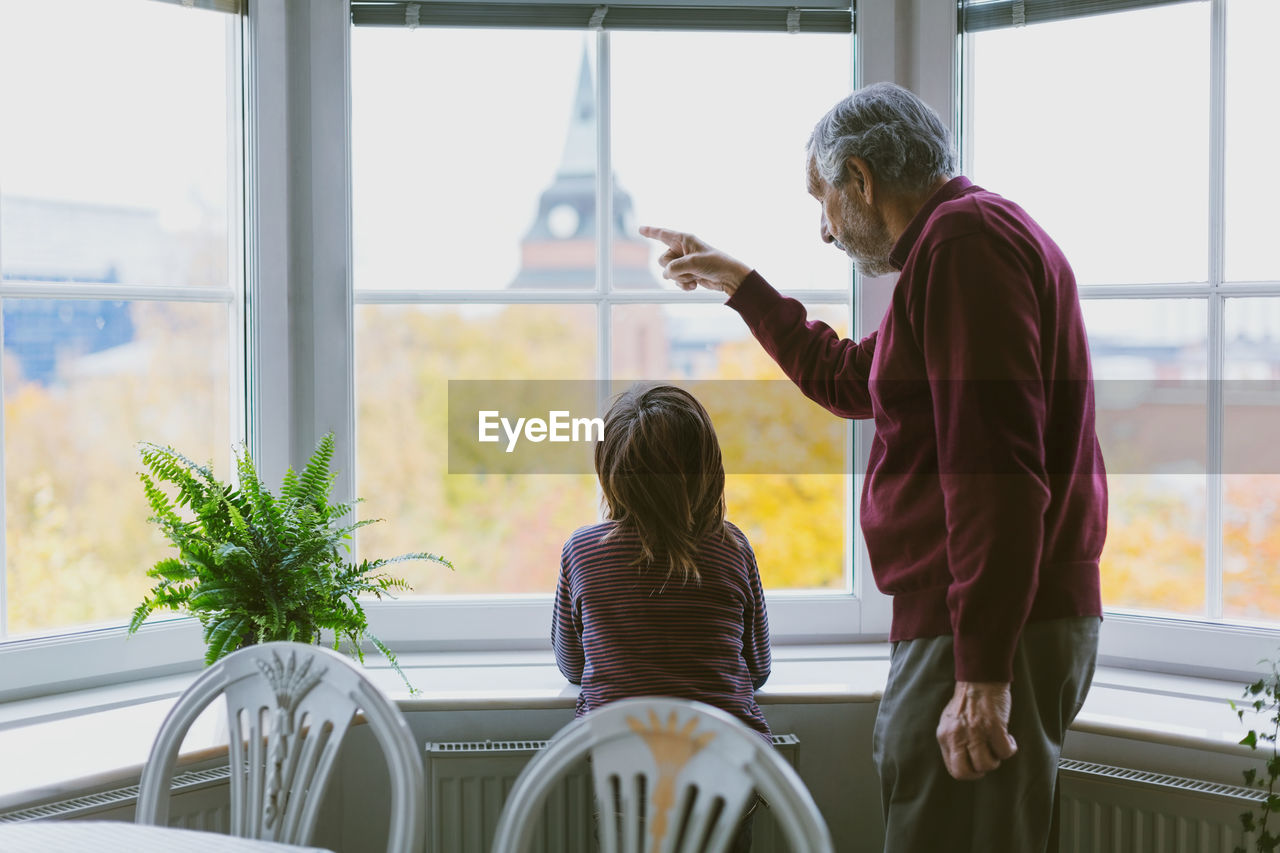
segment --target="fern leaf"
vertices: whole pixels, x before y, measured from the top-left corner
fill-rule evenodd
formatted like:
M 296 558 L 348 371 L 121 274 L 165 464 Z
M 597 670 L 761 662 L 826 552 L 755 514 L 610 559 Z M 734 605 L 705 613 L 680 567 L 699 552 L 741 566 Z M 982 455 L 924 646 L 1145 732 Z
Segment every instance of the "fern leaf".
M 288 468 L 285 473 L 283 478 L 280 492 L 281 497 L 289 501 L 296 501 L 300 499 L 299 481 L 296 473 L 292 468 Z
M 239 647 L 245 638 L 244 632 L 250 620 L 242 616 L 227 616 L 214 624 L 204 633 L 207 646 L 205 660 L 206 665 L 210 665 Z
M 144 597 L 143 601 L 134 610 L 128 626 L 127 634 L 132 634 L 136 632 L 153 611 L 155 606 L 151 599 Z
M 345 540 L 351 538 L 351 534 L 357 530 L 383 521 L 385 519 L 365 519 L 346 525 L 334 528 L 335 537 Z
M 189 597 L 194 588 L 192 583 L 180 583 L 164 580 L 153 588 L 152 593 L 154 597 L 152 609 L 166 608 L 174 610 L 179 610 L 185 608 Z
M 234 562 L 251 562 L 252 556 L 248 550 L 241 545 L 230 542 L 224 542 L 213 549 L 213 559 L 218 564 L 224 564 Z
M 392 668 L 403 680 L 411 695 L 416 695 L 422 692 L 419 689 L 413 686 L 401 668 L 397 657 L 388 646 L 375 635 L 369 632 L 368 637 L 371 643 L 384 657 Z
M 299 502 L 313 505 L 328 518 L 328 495 L 336 475 L 331 472 L 331 463 L 335 448 L 334 434 L 330 432 L 321 437 L 306 466 L 298 477 Z
M 434 562 L 447 567 L 452 571 L 454 567 L 452 562 L 440 555 L 426 552 L 411 552 L 388 558 L 378 558 L 371 561 L 367 560 L 362 562 L 362 572 L 373 571 L 387 565 L 411 561 L 427 561 Z
M 222 586 L 224 587 L 202 587 L 188 597 L 187 605 L 194 610 L 206 610 L 211 611 L 228 609 L 234 601 L 239 590 L 234 587 Z
M 167 558 L 159 561 L 147 572 L 147 576 L 172 581 L 178 581 L 192 578 L 196 576 L 196 571 L 190 566 L 177 558 Z
M 358 498 L 351 501 L 330 506 L 328 515 L 331 520 L 341 519 L 351 513 L 357 505 L 365 501 L 362 499 Z M 376 521 L 381 521 L 381 518 Z

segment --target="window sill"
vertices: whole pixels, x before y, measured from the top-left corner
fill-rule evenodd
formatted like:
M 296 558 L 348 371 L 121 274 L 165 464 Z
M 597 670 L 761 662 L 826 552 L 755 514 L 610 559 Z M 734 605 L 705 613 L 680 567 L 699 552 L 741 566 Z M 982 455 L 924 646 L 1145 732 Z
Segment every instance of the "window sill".
M 180 693 L 195 676 L 194 672 L 2 704 L 0 713 L 0 810 L 14 809 L 117 785 L 135 783 L 158 727 Z M 1241 683 L 1100 666 L 1086 705 L 1072 727 L 1072 734 L 1186 748 L 1231 759 L 1257 756 L 1237 743 L 1245 730 L 1226 703 L 1241 696 Z M 420 693 L 413 694 L 378 655 L 366 655 L 366 665 L 375 682 L 406 712 L 547 709 L 573 710 L 577 689 L 561 678 L 548 651 L 506 652 L 407 653 L 400 656 L 401 665 Z M 874 703 L 879 700 L 888 668 L 888 645 L 874 644 L 775 647 L 773 675 L 757 696 L 767 715 L 771 706 L 840 703 Z M 183 761 L 202 760 L 226 745 L 214 712 L 198 719 L 184 746 Z

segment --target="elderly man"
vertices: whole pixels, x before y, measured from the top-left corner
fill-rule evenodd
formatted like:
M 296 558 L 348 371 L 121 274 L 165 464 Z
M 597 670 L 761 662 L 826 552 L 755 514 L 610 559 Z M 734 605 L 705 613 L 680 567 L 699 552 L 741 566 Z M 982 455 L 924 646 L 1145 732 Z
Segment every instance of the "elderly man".
M 646 227 L 641 232 L 665 243 L 664 275 L 686 289 L 701 286 L 725 292 L 761 344 L 805 394 L 842 418 L 874 418 L 876 430 L 859 510 L 877 586 L 893 598 L 891 668 L 875 727 L 873 749 L 881 778 L 887 852 L 1024 853 L 1056 849 L 1055 806 L 1056 772 L 1063 736 L 1086 695 L 1094 668 L 1101 611 L 1098 563 L 1105 536 L 1107 500 L 1104 466 L 1096 436 L 1087 340 L 1072 270 L 1059 248 L 1021 207 L 956 175 L 948 132 L 932 109 L 902 87 L 878 83 L 852 93 L 818 122 L 808 145 L 808 191 L 821 205 L 821 238 L 848 253 L 864 275 L 900 274 L 879 329 L 860 341 L 842 340 L 825 324 L 807 321 L 804 306 L 779 294 L 751 267 L 685 233 Z

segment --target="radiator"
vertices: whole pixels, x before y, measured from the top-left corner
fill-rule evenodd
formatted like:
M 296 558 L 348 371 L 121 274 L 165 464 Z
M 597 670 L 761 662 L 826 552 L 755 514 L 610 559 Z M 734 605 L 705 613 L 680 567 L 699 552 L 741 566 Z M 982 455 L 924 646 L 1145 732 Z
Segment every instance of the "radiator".
M 1264 799 L 1259 790 L 1065 759 L 1061 763 L 1061 853 L 1230 853 L 1237 844 L 1251 845 L 1252 839 L 1241 839 L 1238 815 Z M 547 741 L 428 743 L 426 752 L 429 811 L 427 853 L 489 853 L 500 809 L 520 770 Z M 548 801 L 537 849 L 543 853 L 591 853 L 595 848 L 591 824 L 591 795 L 589 774 L 583 768 L 571 774 Z M 228 770 L 226 766 L 177 773 L 171 806 L 170 825 L 225 832 L 228 825 Z M 1 813 L 0 822 L 46 819 L 132 820 L 138 792 L 136 784 Z M 781 853 L 789 848 L 766 810 L 756 815 L 753 853 Z M 793 735 L 777 735 L 773 739 L 782 754 L 795 766 L 800 741 Z
M 181 772 L 174 775 L 171 787 L 172 791 L 169 824 L 173 826 L 226 833 L 229 826 L 229 767 L 225 766 Z M 0 823 L 17 821 L 83 819 L 133 821 L 139 788 L 136 784 L 6 812 L 0 812 Z
M 1265 797 L 1259 790 L 1065 759 L 1060 762 L 1060 789 L 1061 853 L 1230 853 L 1242 841 L 1239 813 L 1256 807 Z M 1252 838 L 1246 847 L 1252 850 Z
M 427 853 L 490 853 L 497 823 L 503 804 L 521 770 L 549 741 L 528 740 L 524 741 L 438 742 L 426 744 L 426 778 L 428 789 Z M 569 772 L 561 784 L 549 795 L 532 849 L 538 853 L 592 853 L 596 848 L 592 823 L 593 802 L 590 775 L 585 763 Z M 753 853 L 772 853 L 789 849 L 780 831 L 767 809 L 760 811 L 753 822 Z M 773 735 L 774 746 L 795 767 L 800 741 L 794 734 Z

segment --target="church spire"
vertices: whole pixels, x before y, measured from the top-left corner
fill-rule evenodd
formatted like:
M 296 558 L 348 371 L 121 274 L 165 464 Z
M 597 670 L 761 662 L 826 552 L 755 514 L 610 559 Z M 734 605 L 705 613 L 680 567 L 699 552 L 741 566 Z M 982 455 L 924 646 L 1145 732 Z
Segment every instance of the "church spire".
M 596 285 L 596 170 L 597 114 L 594 80 L 585 44 L 561 160 L 551 184 L 541 193 L 533 223 L 521 242 L 521 267 L 509 288 L 589 289 Z M 612 200 L 612 256 L 611 273 L 614 286 L 621 289 L 661 289 L 649 268 L 649 243 L 638 236 L 631 225 L 632 197 L 614 181 Z
M 585 45 L 582 54 L 576 94 L 559 169 L 557 176 L 594 175 L 596 162 L 596 108 L 594 86 Z

